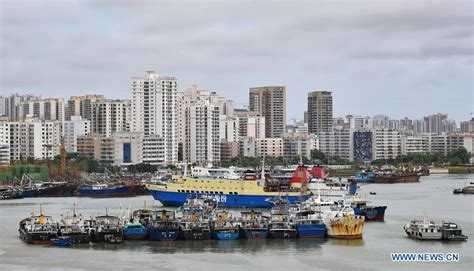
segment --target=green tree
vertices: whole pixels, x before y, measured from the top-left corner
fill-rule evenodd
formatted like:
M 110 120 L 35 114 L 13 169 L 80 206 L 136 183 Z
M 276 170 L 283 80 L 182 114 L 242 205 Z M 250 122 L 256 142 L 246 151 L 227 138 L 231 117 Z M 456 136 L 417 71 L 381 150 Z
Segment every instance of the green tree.
M 311 149 L 311 160 L 316 164 L 327 164 L 328 162 L 328 160 L 325 154 L 321 151 L 317 149 L 313 149 L 312 151 Z

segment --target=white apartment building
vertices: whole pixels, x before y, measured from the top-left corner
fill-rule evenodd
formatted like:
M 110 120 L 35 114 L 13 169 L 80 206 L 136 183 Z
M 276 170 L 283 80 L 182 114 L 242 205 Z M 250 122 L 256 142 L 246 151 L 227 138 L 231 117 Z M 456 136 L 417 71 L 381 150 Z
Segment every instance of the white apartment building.
M 424 136 L 412 136 L 402 135 L 401 138 L 401 153 L 402 155 L 406 155 L 412 153 L 422 153 L 429 152 L 429 150 L 428 137 Z
M 10 161 L 16 161 L 25 160 L 31 157 L 35 159 L 53 159 L 55 156 L 60 154 L 60 150 L 62 129 L 62 125 L 61 121 L 53 121 L 27 120 L 29 121 L 15 122 L 8 122 L 5 124 L 9 126 L 10 134 Z
M 132 78 L 131 88 L 132 92 L 132 114 L 131 131 L 136 132 L 143 132 L 145 136 L 156 134 L 164 138 L 165 150 L 165 163 L 175 163 L 178 159 L 178 137 L 179 133 L 178 126 L 178 110 L 177 87 L 177 78 L 168 76 L 159 76 L 153 71 L 147 71 L 145 77 L 136 77 Z
M 8 122 L 2 121 L 4 122 L 0 122 L 0 166 L 9 165 L 10 163 L 10 126 Z
M 291 160 L 298 156 L 305 157 L 308 159 L 311 159 L 311 150 L 316 148 L 316 139 L 314 135 L 307 135 L 301 134 L 294 133 L 290 134 L 285 134 L 283 137 L 283 156 L 285 160 Z
M 352 131 L 349 129 L 345 129 L 341 127 L 336 127 L 330 131 L 324 131 L 319 133 L 319 150 L 325 154 L 329 158 L 340 157 L 338 158 L 349 160 L 353 160 L 352 135 Z
M 256 156 L 259 157 L 276 157 L 283 156 L 283 139 L 281 138 L 257 138 L 255 141 L 255 146 Z
M 225 115 L 220 115 L 219 126 L 220 130 L 220 134 L 219 138 L 220 140 L 224 140 L 227 142 L 234 142 L 238 141 L 239 137 L 239 123 L 237 119 L 228 117 Z
M 144 136 L 143 141 L 143 163 L 146 163 L 156 165 L 161 165 L 165 164 L 165 153 L 164 138 L 155 134 L 153 135 Z
M 239 142 L 239 152 L 241 156 L 251 157 L 255 157 L 256 155 L 256 138 L 254 137 L 240 137 Z
M 243 137 L 265 138 L 265 117 L 259 115 L 261 114 L 257 112 L 248 111 L 240 112 L 236 113 L 238 121 L 239 129 L 239 137 Z
M 92 104 L 93 103 L 104 99 L 104 95 L 100 95 L 92 94 L 94 95 L 76 96 L 71 96 L 67 103 L 66 118 L 68 120 L 70 120 L 72 116 L 80 116 L 84 119 L 91 120 Z
M 130 130 L 131 116 L 131 102 L 128 100 L 118 100 L 104 99 L 91 103 L 91 132 L 104 136 L 110 136 L 117 132 L 126 132 Z
M 100 138 L 100 159 L 102 163 L 118 166 L 123 166 L 141 163 L 143 162 L 143 133 L 125 132 L 118 132 L 109 137 L 104 137 Z
M 31 117 L 38 118 L 44 120 L 54 120 L 65 121 L 65 106 L 63 98 L 46 98 L 44 99 L 34 99 L 23 102 L 19 104 L 19 113 L 18 117 L 22 118 Z
M 401 154 L 401 136 L 399 131 L 395 130 L 387 129 L 383 128 L 379 128 L 374 130 L 375 146 L 375 159 L 386 159 L 395 158 Z
M 91 131 L 91 126 L 90 121 L 83 118 L 79 116 L 71 116 L 69 120 L 64 122 L 63 129 L 63 137 L 64 135 L 63 141 L 65 145 L 66 152 L 77 152 L 77 136 L 83 136 L 88 135 Z
M 197 163 L 202 165 L 206 165 L 221 161 L 220 160 L 220 149 L 219 106 L 208 101 L 201 101 L 186 108 L 185 119 L 185 141 L 183 145 L 183 155 L 185 160 L 189 163 Z

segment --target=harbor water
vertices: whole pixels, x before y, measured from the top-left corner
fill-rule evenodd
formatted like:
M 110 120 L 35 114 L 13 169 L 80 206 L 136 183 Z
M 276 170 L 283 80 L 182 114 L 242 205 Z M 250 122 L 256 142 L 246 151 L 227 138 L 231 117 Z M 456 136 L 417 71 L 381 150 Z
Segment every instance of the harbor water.
M 160 206 L 151 196 L 124 198 L 98 199 L 67 197 L 69 198 L 33 198 L 0 201 L 0 270 L 256 270 L 436 270 L 471 270 L 474 262 L 474 195 L 455 195 L 451 191 L 474 181 L 474 174 L 469 175 L 434 175 L 421 178 L 421 183 L 393 184 L 373 184 L 361 185 L 361 194 L 375 205 L 388 205 L 384 222 L 366 222 L 363 240 L 307 239 L 281 240 L 185 241 L 168 242 L 148 241 L 127 241 L 122 244 L 87 244 L 74 246 L 67 248 L 25 244 L 18 238 L 18 224 L 21 219 L 29 216 L 33 212 L 38 213 L 41 203 L 44 213 L 58 219 L 61 213 L 71 212 L 75 203 L 78 212 L 86 216 L 104 214 L 107 207 L 109 214 L 118 215 L 121 207 L 142 208 L 145 201 L 148 208 Z M 443 220 L 454 222 L 461 226 L 470 239 L 466 242 L 419 241 L 407 238 L 402 227 L 414 218 L 422 219 L 426 217 L 439 223 Z M 459 253 L 459 262 L 392 262 L 390 254 L 395 252 Z M 377 195 L 368 195 L 372 190 Z

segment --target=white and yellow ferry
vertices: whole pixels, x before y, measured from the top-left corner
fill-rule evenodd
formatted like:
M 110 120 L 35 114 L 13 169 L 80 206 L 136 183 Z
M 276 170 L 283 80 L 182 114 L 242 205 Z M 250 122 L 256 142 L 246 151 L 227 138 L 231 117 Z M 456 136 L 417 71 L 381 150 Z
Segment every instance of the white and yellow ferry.
M 147 184 L 147 188 L 155 200 L 159 201 L 165 206 L 180 206 L 184 204 L 189 197 L 203 197 L 217 199 L 219 206 L 232 207 L 261 208 L 267 208 L 273 206 L 268 200 L 277 197 L 284 197 L 291 203 L 309 198 L 311 192 L 303 192 L 298 189 L 293 189 L 289 191 L 278 191 L 267 186 L 265 180 L 258 180 L 256 174 L 252 173 L 247 173 L 240 179 L 215 179 L 207 178 L 177 177 L 173 177 L 172 181 L 156 184 Z

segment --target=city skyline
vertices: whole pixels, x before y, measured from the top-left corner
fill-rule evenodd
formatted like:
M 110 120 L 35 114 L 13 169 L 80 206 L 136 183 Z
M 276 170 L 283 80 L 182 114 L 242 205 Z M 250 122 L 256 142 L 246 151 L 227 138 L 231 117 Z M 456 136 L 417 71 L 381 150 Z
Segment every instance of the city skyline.
M 394 118 L 415 117 L 445 112 L 458 123 L 471 118 L 469 113 L 474 111 L 472 69 L 472 22 L 469 11 L 473 5 L 467 1 L 406 3 L 402 1 L 367 5 L 347 2 L 344 9 L 339 9 L 340 3 L 333 4 L 325 2 L 316 8 L 311 3 L 298 5 L 281 3 L 268 6 L 263 3 L 244 2 L 227 4 L 209 3 L 204 5 L 164 3 L 156 5 L 149 1 L 127 2 L 49 2 L 45 3 L 1 1 L 1 65 L 0 91 L 3 95 L 24 91 L 45 97 L 70 96 L 100 93 L 112 98 L 130 98 L 129 91 L 130 77 L 141 74 L 144 70 L 156 70 L 161 75 L 173 75 L 179 80 L 178 91 L 195 84 L 214 91 L 235 101 L 237 109 L 247 103 L 247 95 L 249 87 L 269 85 L 284 85 L 287 90 L 287 124 L 292 118 L 302 119 L 307 92 L 326 89 L 334 94 L 334 116 L 384 114 Z M 154 11 L 140 16 L 144 10 Z M 439 14 L 439 10 L 452 11 Z

